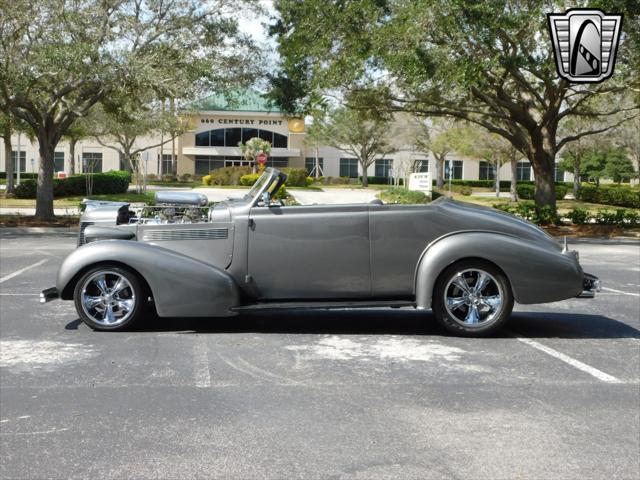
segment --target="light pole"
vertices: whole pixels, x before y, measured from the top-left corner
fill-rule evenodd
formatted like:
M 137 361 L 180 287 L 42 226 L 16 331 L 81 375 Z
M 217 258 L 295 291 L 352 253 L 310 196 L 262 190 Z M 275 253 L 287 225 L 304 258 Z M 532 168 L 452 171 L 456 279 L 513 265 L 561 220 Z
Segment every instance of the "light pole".
M 17 169 L 17 178 L 16 185 L 20 185 L 20 181 L 21 151 L 21 134 L 19 131 L 18 135 L 17 156 L 16 162 L 17 166 L 16 171 Z

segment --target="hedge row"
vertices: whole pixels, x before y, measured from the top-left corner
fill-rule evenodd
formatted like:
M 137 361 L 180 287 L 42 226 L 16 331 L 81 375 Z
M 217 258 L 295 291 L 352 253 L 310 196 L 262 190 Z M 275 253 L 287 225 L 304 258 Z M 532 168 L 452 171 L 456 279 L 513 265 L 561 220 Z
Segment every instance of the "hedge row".
M 92 176 L 92 194 L 113 194 L 126 193 L 131 179 L 131 173 L 124 171 L 112 171 L 107 173 L 85 174 L 76 175 L 61 179 L 53 179 L 53 193 L 54 197 L 78 196 L 87 195 L 87 176 Z M 33 179 L 28 179 L 18 185 L 15 190 L 16 197 L 21 198 L 36 198 L 37 185 L 37 181 Z
M 424 193 L 420 191 L 411 191 L 402 187 L 395 187 L 383 191 L 379 194 L 379 198 L 384 202 L 390 204 L 424 204 L 429 202 L 429 197 Z
M 640 188 L 636 187 L 622 186 L 615 185 L 598 187 L 590 185 L 582 185 L 578 193 L 578 199 L 585 202 L 605 204 L 606 205 L 619 206 L 633 208 L 640 208 Z
M 575 225 L 591 224 L 606 225 L 614 225 L 622 227 L 637 227 L 640 223 L 640 214 L 634 210 L 620 209 L 613 210 L 601 209 L 595 212 L 591 212 L 576 207 L 565 215 Z M 561 223 L 561 217 L 553 207 L 547 206 L 537 208 L 533 202 L 521 202 L 517 205 L 501 204 L 494 204 L 493 207 L 520 217 L 532 222 L 540 225 L 557 224 Z
M 313 179 L 310 177 L 305 177 L 301 175 L 307 171 L 303 169 L 295 169 L 297 170 L 301 170 L 301 172 L 296 172 L 292 175 L 288 176 L 284 186 L 292 187 L 301 186 L 308 186 L 313 183 Z M 253 186 L 258 179 L 260 178 L 261 174 L 259 173 L 245 175 L 240 178 L 239 184 L 243 186 Z
M 535 199 L 535 186 L 528 184 L 517 184 L 516 188 L 519 198 L 524 199 Z M 556 200 L 561 200 L 568 194 L 569 188 L 567 185 L 558 183 L 555 187 L 555 192 Z
M 24 179 L 36 179 L 38 175 L 38 173 L 33 173 L 21 172 L 20 175 L 21 180 Z M 6 179 L 7 175 L 5 170 L 5 172 L 0 172 L 0 179 Z M 14 173 L 14 178 L 18 177 L 16 172 L 14 172 Z

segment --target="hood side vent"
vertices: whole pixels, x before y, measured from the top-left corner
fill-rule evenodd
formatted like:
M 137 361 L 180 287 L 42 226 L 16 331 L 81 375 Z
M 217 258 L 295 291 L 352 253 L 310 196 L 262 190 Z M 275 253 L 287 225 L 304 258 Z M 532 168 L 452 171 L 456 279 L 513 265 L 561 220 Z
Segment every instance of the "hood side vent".
M 228 228 L 211 228 L 209 229 L 198 229 L 162 230 L 145 230 L 143 236 L 143 241 L 168 241 L 191 240 L 228 239 Z

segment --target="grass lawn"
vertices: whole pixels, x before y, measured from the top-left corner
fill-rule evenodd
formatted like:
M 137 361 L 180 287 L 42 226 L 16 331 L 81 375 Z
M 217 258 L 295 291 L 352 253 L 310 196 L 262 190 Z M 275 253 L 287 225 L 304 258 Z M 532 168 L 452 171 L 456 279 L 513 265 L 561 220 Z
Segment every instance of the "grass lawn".
M 141 194 L 130 193 L 124 194 L 112 194 L 85 196 L 77 196 L 58 198 L 54 199 L 54 208 L 75 208 L 79 206 L 84 197 L 96 200 L 112 201 L 141 202 L 146 203 L 154 200 L 154 193 Z M 35 208 L 36 200 L 32 199 L 5 198 L 3 194 L 0 197 L 0 207 L 14 207 Z

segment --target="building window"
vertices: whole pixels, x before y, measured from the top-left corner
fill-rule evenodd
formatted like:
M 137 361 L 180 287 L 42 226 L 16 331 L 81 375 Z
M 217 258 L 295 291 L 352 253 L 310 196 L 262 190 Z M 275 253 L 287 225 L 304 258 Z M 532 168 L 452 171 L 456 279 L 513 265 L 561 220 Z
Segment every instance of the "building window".
M 158 158 L 160 170 L 160 174 L 163 175 L 167 174 L 170 175 L 176 175 L 176 168 L 177 164 L 173 161 L 174 159 L 172 154 L 163 154 L 161 160 L 158 153 Z
M 26 152 L 21 150 L 20 155 L 20 172 L 26 172 Z M 16 161 L 17 157 L 17 151 L 12 151 L 12 155 L 11 155 L 13 166 L 13 171 L 15 172 L 19 171 L 17 169 Z
M 390 177 L 392 169 L 393 159 L 376 159 L 375 162 L 375 169 L 374 173 L 376 177 Z
M 445 179 L 462 179 L 463 173 L 463 161 L 459 160 L 453 160 L 451 161 L 445 161 L 445 170 L 444 175 Z M 452 168 L 452 172 L 450 172 L 450 165 Z
M 480 161 L 479 166 L 479 180 L 495 180 L 495 165 L 485 161 Z
M 64 171 L 64 152 L 54 152 L 54 171 L 55 173 Z
M 305 167 L 310 177 L 315 177 L 316 174 L 315 169 L 316 165 L 316 161 L 315 157 L 305 157 Z M 324 176 L 324 165 L 323 158 L 319 156 L 318 161 L 319 170 L 318 175 L 320 176 Z
M 246 143 L 250 139 L 256 137 L 260 138 L 269 142 L 273 148 L 288 148 L 288 139 L 286 135 L 279 134 L 272 131 L 252 128 L 229 128 L 225 129 L 218 129 L 195 134 L 195 146 L 202 147 L 214 146 L 237 147 L 240 142 Z
M 564 176 L 565 172 L 559 168 L 557 164 L 556 164 L 554 168 L 555 183 L 556 182 L 564 182 Z
M 287 157 L 269 157 L 266 164 L 266 167 L 283 168 L 287 168 L 289 165 L 289 158 Z
M 354 158 L 340 158 L 339 176 L 341 177 L 358 178 L 358 160 Z
M 531 167 L 529 162 L 517 162 L 517 181 L 531 181 Z
M 429 161 L 426 159 L 418 159 L 420 160 L 415 160 L 415 172 L 413 173 L 427 173 L 429 170 Z
M 225 156 L 195 156 L 195 175 L 208 175 L 212 171 L 216 169 L 221 168 L 225 166 Z
M 102 153 L 84 152 L 82 158 L 83 172 L 88 173 L 98 173 L 103 171 L 102 163 L 103 161 L 103 157 Z

